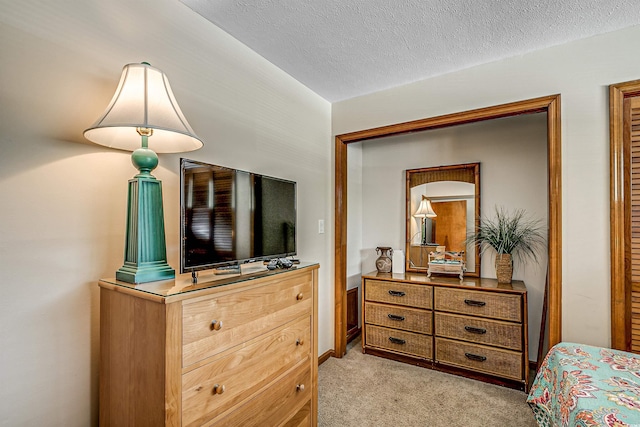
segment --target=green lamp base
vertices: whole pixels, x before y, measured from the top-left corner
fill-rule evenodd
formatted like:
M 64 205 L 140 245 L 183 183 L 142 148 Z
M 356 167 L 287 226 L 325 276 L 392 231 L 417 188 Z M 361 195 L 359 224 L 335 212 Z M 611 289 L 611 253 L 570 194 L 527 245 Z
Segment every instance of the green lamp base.
M 129 283 L 144 283 L 152 281 L 171 279 L 175 277 L 175 271 L 167 264 L 161 181 L 147 173 L 138 175 L 129 181 L 125 248 L 124 255 L 124 264 L 116 273 L 116 279 Z
M 125 263 L 116 273 L 116 279 L 122 281 L 129 283 L 144 283 L 154 281 L 171 279 L 175 278 L 175 270 L 165 262 L 160 262 L 156 264 L 144 266 L 128 265 Z

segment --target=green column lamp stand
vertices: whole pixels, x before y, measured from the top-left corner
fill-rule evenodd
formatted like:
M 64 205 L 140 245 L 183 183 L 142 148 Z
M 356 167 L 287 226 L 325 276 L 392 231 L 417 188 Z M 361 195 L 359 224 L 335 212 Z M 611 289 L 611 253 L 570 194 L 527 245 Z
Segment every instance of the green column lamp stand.
M 158 159 L 157 154 L 148 148 L 148 138 L 152 133 L 152 129 L 137 129 L 142 137 L 142 147 L 134 151 L 131 156 L 132 162 L 139 172 L 135 177 L 129 180 L 128 195 L 128 208 L 126 224 L 126 235 L 124 255 L 124 264 L 116 273 L 116 279 L 130 283 L 140 283 L 152 281 L 170 279 L 175 277 L 175 270 L 167 263 L 162 196 L 162 183 L 152 175 L 151 171 L 157 167 Z

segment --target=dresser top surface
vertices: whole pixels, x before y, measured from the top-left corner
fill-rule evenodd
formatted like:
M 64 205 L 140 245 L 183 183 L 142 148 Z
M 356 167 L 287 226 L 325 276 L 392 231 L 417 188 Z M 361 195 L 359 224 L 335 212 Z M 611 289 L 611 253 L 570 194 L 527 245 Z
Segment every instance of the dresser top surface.
M 514 280 L 509 284 L 499 284 L 496 279 L 484 278 L 464 277 L 462 281 L 457 277 L 449 277 L 433 276 L 428 278 L 426 274 L 416 273 L 381 273 L 374 271 L 361 276 L 364 279 L 371 279 L 418 284 L 446 286 L 462 289 L 480 289 L 490 291 L 522 293 L 526 293 L 526 287 L 523 281 L 518 280 Z
M 301 262 L 288 269 L 278 268 L 274 270 L 269 270 L 265 268 L 256 268 L 239 273 L 227 274 L 217 274 L 208 270 L 199 273 L 197 283 L 192 283 L 192 277 L 190 273 L 176 275 L 175 279 L 171 279 L 137 284 L 123 282 L 112 278 L 100 279 L 99 286 L 112 289 L 147 295 L 152 299 L 165 299 L 178 297 L 198 291 L 204 291 L 225 286 L 248 282 L 257 279 L 276 277 L 281 274 L 309 269 L 319 269 L 319 263 Z

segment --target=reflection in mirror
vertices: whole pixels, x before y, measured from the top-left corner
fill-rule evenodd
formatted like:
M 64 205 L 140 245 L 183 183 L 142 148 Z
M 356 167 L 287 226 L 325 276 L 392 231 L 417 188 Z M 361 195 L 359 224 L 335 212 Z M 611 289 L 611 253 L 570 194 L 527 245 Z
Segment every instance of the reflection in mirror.
M 480 196 L 479 163 L 466 164 L 406 170 L 406 213 L 406 270 L 414 272 L 428 272 L 429 254 L 439 248 L 449 252 L 465 252 L 466 269 L 465 276 L 480 277 L 480 254 L 473 245 L 465 245 L 464 241 L 469 233 L 475 231 L 480 213 Z

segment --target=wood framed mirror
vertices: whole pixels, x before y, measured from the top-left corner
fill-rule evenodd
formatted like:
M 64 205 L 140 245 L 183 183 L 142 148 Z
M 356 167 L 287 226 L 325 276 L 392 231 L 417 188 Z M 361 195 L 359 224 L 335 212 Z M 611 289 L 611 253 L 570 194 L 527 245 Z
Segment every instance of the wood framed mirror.
M 472 244 L 466 245 L 465 240 L 470 232 L 475 232 L 479 224 L 480 212 L 480 163 L 463 164 L 412 169 L 406 171 L 406 226 L 405 269 L 410 272 L 427 273 L 428 269 L 429 253 L 440 247 L 452 252 L 464 252 L 466 267 L 465 276 L 480 277 L 481 261 L 480 251 Z

